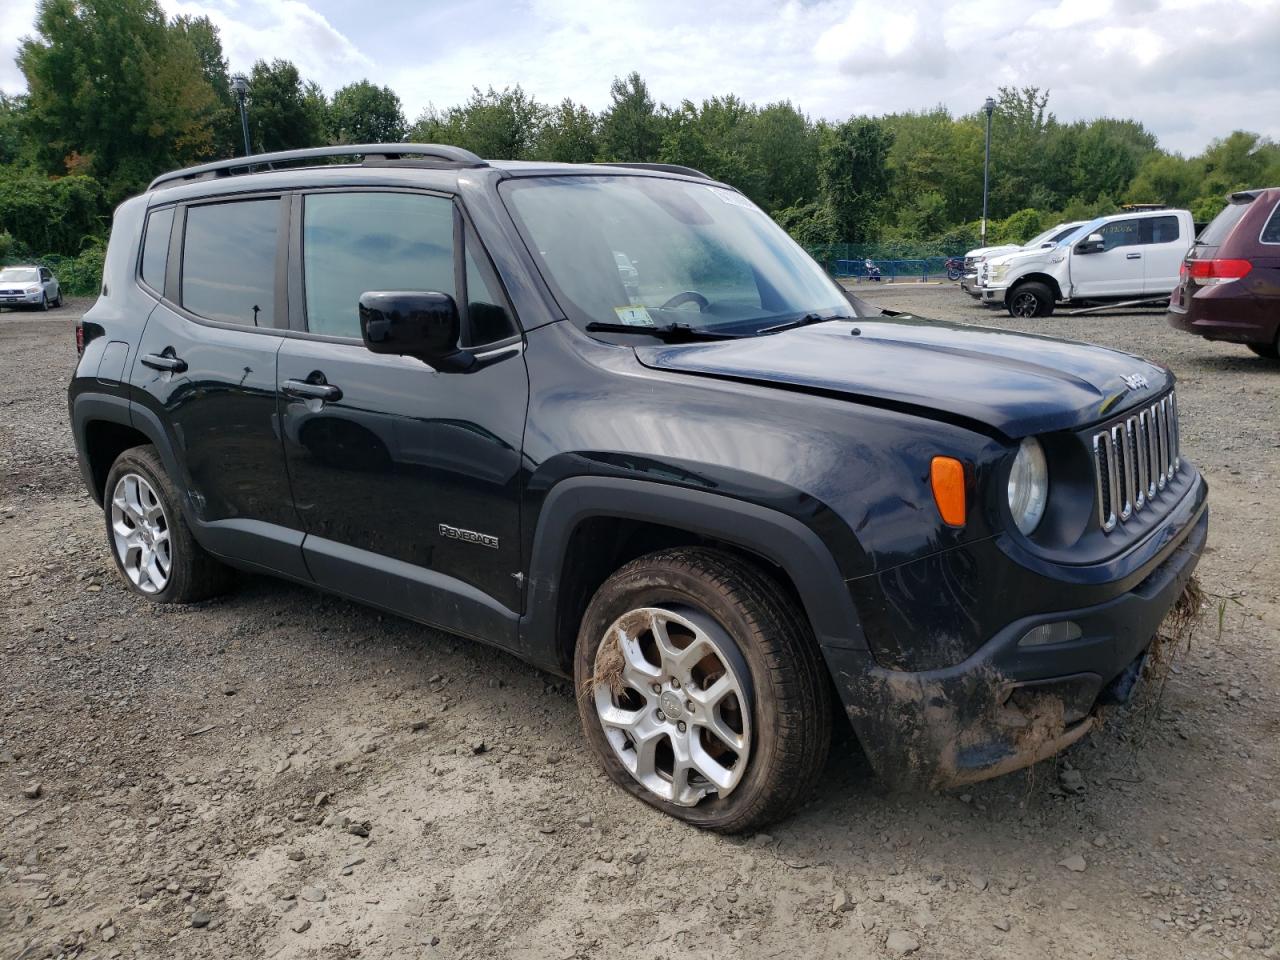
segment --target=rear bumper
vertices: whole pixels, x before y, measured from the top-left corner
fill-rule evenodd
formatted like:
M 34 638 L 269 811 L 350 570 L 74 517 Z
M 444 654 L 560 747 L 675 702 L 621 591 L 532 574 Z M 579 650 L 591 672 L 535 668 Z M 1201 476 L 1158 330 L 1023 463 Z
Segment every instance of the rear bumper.
M 868 651 L 823 650 L 851 723 L 871 763 L 881 777 L 898 785 L 940 788 L 978 781 L 1026 767 L 1059 751 L 1085 735 L 1093 725 L 1096 706 L 1126 699 L 1151 640 L 1194 572 L 1207 538 L 1208 508 L 1202 501 L 1197 514 L 1183 527 L 1179 541 L 1142 580 L 1125 593 L 1091 605 L 1022 618 L 1006 626 L 963 662 L 947 668 L 915 672 L 893 670 L 876 665 Z M 1078 639 L 1042 646 L 1020 646 L 1020 642 L 1032 628 L 1063 621 L 1073 622 L 1080 630 Z M 1063 595 L 1070 595 L 1073 587 L 1063 583 Z
M 1166 315 L 1166 321 L 1171 327 L 1203 337 L 1209 340 L 1238 343 L 1275 344 L 1280 327 L 1280 309 L 1260 311 L 1254 302 L 1235 303 L 1232 298 L 1195 296 L 1187 306 L 1172 304 Z

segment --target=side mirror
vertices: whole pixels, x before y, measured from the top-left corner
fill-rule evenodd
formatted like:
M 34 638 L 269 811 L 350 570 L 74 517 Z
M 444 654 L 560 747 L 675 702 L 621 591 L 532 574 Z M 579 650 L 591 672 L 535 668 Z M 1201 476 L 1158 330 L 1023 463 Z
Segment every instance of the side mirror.
M 363 293 L 359 301 L 359 318 L 363 342 L 371 352 L 416 357 L 441 372 L 465 372 L 475 364 L 475 358 L 468 352 L 459 348 L 460 322 L 457 306 L 452 296 L 439 292 L 395 291 L 371 291 Z
M 1088 254 L 1102 252 L 1106 243 L 1101 233 L 1092 233 L 1077 244 L 1076 249 L 1077 253 Z

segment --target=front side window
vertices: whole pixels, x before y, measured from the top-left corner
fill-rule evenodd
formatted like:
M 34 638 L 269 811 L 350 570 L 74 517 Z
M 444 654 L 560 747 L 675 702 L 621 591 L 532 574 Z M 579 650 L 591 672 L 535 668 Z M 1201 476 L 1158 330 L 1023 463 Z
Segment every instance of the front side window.
M 575 322 L 621 324 L 637 329 L 683 324 L 701 330 L 745 335 L 810 315 L 853 317 L 849 302 L 821 268 L 762 211 L 736 191 L 710 184 L 643 176 L 586 176 L 511 179 L 501 186 L 503 196 L 560 305 Z
M 344 337 L 360 338 L 358 306 L 361 294 L 371 291 L 433 291 L 455 296 L 453 204 L 448 198 L 411 194 L 360 192 L 310 195 L 304 199 L 303 240 L 304 281 L 308 329 L 314 333 Z
M 181 306 L 199 316 L 212 320 L 258 327 L 274 326 L 276 259 L 281 200 L 270 198 L 191 206 L 187 211 L 182 263 Z
M 141 275 L 144 281 L 154 290 L 163 292 L 168 249 L 175 208 L 170 207 L 150 213 L 144 237 Z
M 1103 250 L 1110 250 L 1118 247 L 1142 244 L 1142 221 L 1137 219 L 1127 220 L 1115 221 L 1103 225 L 1097 232 L 1101 234 L 1103 239 Z

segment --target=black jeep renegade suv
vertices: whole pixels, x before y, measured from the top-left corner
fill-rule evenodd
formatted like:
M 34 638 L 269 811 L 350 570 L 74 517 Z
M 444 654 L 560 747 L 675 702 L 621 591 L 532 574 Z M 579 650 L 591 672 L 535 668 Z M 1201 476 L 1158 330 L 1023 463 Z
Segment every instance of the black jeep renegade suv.
M 782 815 L 810 791 L 829 746 L 835 697 L 876 772 L 895 781 L 945 787 L 1033 764 L 1086 734 L 1100 705 L 1128 696 L 1155 631 L 1190 577 L 1207 537 L 1206 483 L 1181 453 L 1172 375 L 1164 368 L 1106 349 L 892 314 L 848 297 L 768 217 L 735 190 L 684 167 L 486 162 L 453 146 L 396 145 L 326 149 L 240 159 L 166 174 L 116 211 L 101 297 L 84 318 L 69 408 L 85 482 L 104 508 L 108 544 L 127 584 L 157 602 L 193 602 L 225 587 L 230 567 L 291 578 L 509 651 L 575 682 L 585 737 L 617 784 L 672 815 L 723 832 L 749 829 Z

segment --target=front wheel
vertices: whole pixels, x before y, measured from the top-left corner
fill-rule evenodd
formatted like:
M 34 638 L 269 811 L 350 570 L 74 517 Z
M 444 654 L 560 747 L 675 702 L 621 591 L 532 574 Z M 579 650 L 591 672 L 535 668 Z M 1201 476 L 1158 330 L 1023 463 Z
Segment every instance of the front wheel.
M 42 312 L 47 312 L 49 309 L 49 302 L 47 294 L 42 294 L 41 303 L 40 301 L 39 310 Z
M 732 834 L 752 830 L 785 816 L 808 795 L 823 767 L 831 735 L 829 680 L 803 613 L 779 585 L 746 560 L 719 550 L 690 548 L 661 551 L 639 558 L 617 571 L 595 594 L 583 618 L 575 650 L 575 682 L 584 735 L 610 777 L 626 791 L 674 817 L 704 828 Z
M 134 447 L 119 455 L 108 474 L 103 501 L 108 545 L 122 578 L 132 590 L 158 603 L 187 603 L 201 600 L 223 591 L 230 583 L 231 571 L 199 546 L 181 513 L 177 493 L 153 445 Z
M 1010 292 L 1006 301 L 1009 315 L 1019 318 L 1032 318 L 1052 315 L 1055 305 L 1055 301 L 1051 290 L 1044 284 L 1032 281 L 1021 284 Z
M 1280 359 L 1280 332 L 1278 332 L 1275 340 L 1271 344 L 1263 343 L 1251 343 L 1247 344 L 1248 348 L 1258 356 L 1266 359 L 1275 360 Z

